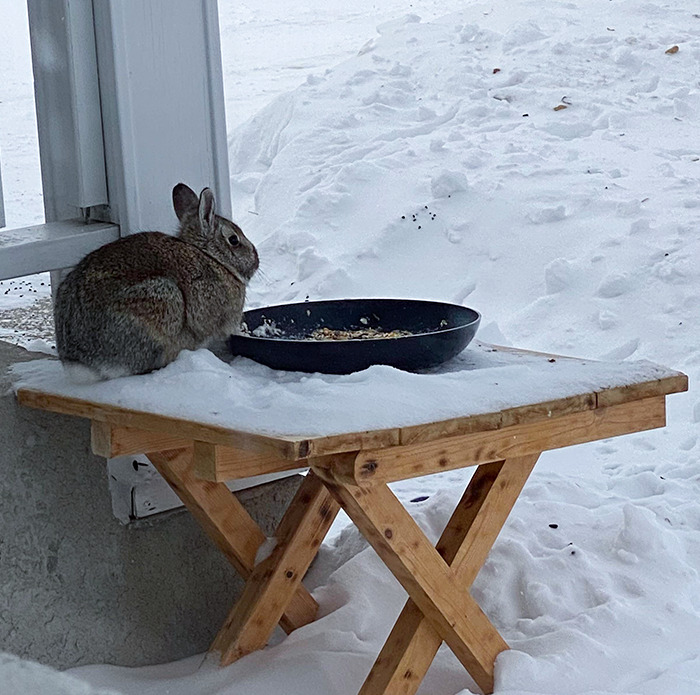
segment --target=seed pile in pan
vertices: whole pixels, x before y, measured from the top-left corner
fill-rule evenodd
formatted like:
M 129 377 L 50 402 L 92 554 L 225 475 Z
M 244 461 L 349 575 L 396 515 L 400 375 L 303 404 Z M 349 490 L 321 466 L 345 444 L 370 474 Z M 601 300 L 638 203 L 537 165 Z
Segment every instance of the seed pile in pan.
M 381 329 L 373 328 L 366 328 L 345 330 L 341 329 L 333 329 L 326 327 L 321 327 L 314 330 L 309 336 L 310 339 L 317 340 L 340 340 L 363 339 L 396 338 L 413 335 L 410 331 L 400 330 L 385 331 Z

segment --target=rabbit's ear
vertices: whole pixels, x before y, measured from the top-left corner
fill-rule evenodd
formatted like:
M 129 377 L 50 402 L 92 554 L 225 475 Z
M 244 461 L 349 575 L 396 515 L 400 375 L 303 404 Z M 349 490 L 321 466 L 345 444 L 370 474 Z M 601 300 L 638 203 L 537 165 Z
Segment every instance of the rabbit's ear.
M 213 229 L 215 210 L 215 202 L 213 193 L 210 188 L 206 188 L 200 193 L 198 211 L 201 228 L 205 233 Z
M 173 204 L 176 215 L 181 222 L 185 214 L 189 212 L 193 212 L 197 209 L 198 203 L 198 199 L 196 193 L 184 183 L 178 183 L 173 189 L 172 194 Z

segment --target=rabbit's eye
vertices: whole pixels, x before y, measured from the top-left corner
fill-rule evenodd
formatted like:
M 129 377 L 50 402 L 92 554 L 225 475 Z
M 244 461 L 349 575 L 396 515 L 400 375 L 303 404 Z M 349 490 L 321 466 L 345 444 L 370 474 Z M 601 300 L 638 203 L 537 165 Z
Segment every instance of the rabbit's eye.
M 228 241 L 231 246 L 234 247 L 238 246 L 240 244 L 240 240 L 239 237 L 235 232 L 228 237 Z

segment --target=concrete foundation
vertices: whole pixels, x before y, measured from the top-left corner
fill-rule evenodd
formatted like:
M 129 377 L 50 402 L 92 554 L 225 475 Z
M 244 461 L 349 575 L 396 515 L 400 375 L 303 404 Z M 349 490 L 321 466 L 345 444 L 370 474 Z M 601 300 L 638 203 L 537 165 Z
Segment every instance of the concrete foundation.
M 104 460 L 90 453 L 90 426 L 86 420 L 19 407 L 11 391 L 6 366 L 15 362 L 45 357 L 0 341 L 0 650 L 61 668 L 94 663 L 106 663 L 132 666 L 165 662 L 205 651 L 243 586 L 237 574 L 186 511 L 173 512 L 128 526 L 121 525 L 112 514 Z M 297 476 L 236 493 L 266 534 L 270 536 L 299 483 Z

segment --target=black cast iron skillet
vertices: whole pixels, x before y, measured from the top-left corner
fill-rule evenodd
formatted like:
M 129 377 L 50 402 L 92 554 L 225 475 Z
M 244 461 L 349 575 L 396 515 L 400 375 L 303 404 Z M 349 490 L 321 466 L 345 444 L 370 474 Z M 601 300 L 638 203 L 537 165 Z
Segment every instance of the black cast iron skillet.
M 273 306 L 247 311 L 243 317 L 249 334 L 267 324 L 267 335 L 231 335 L 227 342 L 232 354 L 247 357 L 275 369 L 336 374 L 345 374 L 361 370 L 375 364 L 384 364 L 411 371 L 434 367 L 455 356 L 465 348 L 475 335 L 481 318 L 477 311 L 458 305 L 432 301 L 393 299 L 348 299 L 308 302 Z M 369 338 L 341 340 L 312 340 L 307 337 L 316 329 L 324 326 L 336 330 L 380 329 L 387 332 L 397 330 L 410 331 L 412 335 L 392 338 Z

